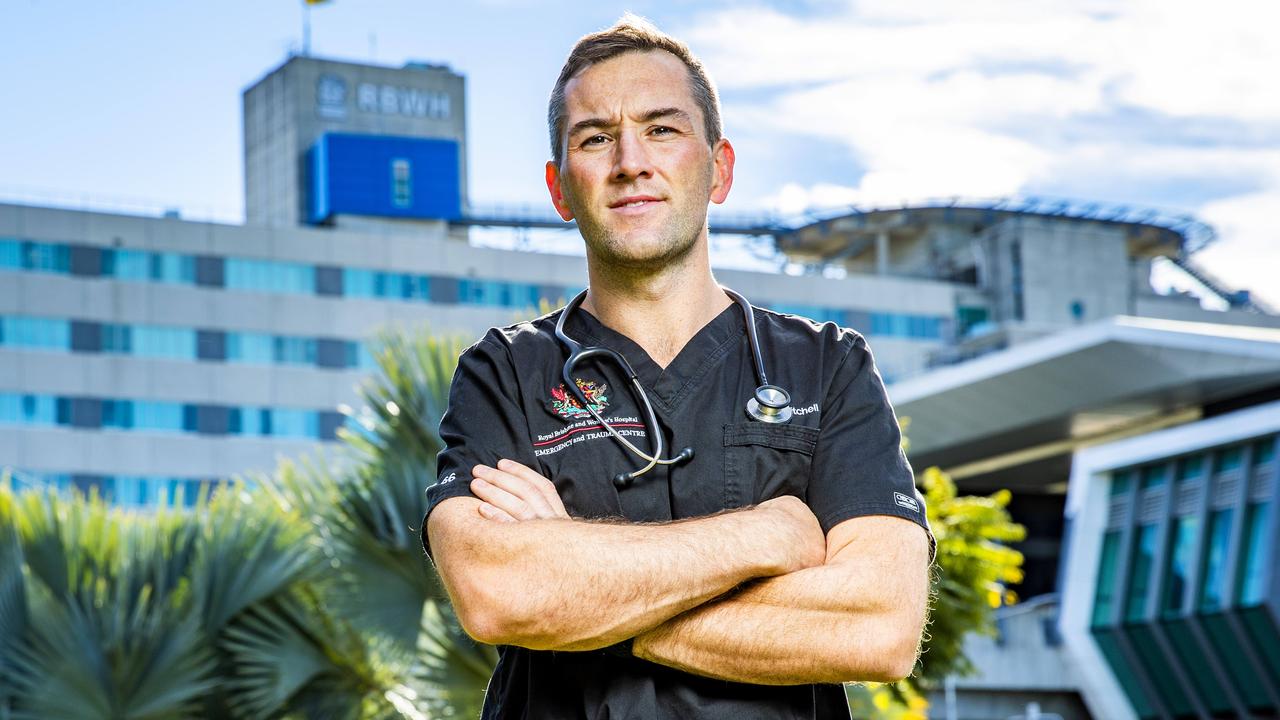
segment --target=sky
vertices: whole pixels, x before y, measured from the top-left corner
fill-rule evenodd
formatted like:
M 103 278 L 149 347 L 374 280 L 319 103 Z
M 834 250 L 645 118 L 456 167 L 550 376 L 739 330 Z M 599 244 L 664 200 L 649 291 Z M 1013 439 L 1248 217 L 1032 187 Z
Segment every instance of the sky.
M 444 63 L 466 76 L 470 198 L 475 205 L 522 204 L 548 209 L 542 167 L 548 154 L 545 117 L 546 98 L 569 48 L 580 35 L 607 26 L 629 9 L 686 41 L 703 60 L 720 89 L 726 133 L 738 150 L 735 182 L 725 212 L 794 214 L 843 206 L 878 207 L 949 197 L 1042 196 L 1190 213 L 1215 227 L 1218 239 L 1195 259 L 1234 288 L 1246 288 L 1280 310 L 1280 63 L 1280 45 L 1271 36 L 1280 23 L 1280 4 L 1253 0 L 972 0 L 962 3 L 916 0 L 633 1 L 629 3 L 498 0 L 452 3 L 417 0 L 334 0 L 311 10 L 312 55 L 397 66 L 411 60 Z M 301 0 L 230 0 L 225 2 L 0 0 L 0 199 L 141 211 L 179 207 L 185 216 L 238 222 L 244 216 L 240 92 L 301 49 Z

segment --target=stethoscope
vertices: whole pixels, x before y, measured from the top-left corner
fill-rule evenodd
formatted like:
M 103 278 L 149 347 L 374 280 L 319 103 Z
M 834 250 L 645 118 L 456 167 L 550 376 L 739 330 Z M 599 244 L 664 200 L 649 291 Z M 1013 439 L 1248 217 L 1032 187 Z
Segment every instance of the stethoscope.
M 562 368 L 564 384 L 588 413 L 619 442 L 631 452 L 648 463 L 642 468 L 629 473 L 620 473 L 612 479 L 616 487 L 622 488 L 657 465 L 673 465 L 689 462 L 695 453 L 691 447 L 686 447 L 673 457 L 662 459 L 664 450 L 663 437 L 650 401 L 636 374 L 625 357 L 612 349 L 601 347 L 584 347 L 565 333 L 566 318 L 581 305 L 587 294 L 585 289 L 569 302 L 558 318 L 555 329 L 556 336 L 570 353 Z M 581 361 L 593 357 L 607 358 L 617 363 L 631 381 L 634 392 L 640 399 L 645 415 L 646 430 L 654 445 L 653 455 L 648 455 L 610 426 L 588 400 L 573 378 L 574 367 Z M 737 303 L 743 312 L 756 375 L 760 384 L 746 404 L 745 410 L 748 416 L 757 421 L 774 424 L 787 423 L 792 417 L 789 393 L 781 387 L 770 384 L 767 378 L 755 326 L 753 309 L 748 301 L 736 292 L 722 287 L 725 293 Z

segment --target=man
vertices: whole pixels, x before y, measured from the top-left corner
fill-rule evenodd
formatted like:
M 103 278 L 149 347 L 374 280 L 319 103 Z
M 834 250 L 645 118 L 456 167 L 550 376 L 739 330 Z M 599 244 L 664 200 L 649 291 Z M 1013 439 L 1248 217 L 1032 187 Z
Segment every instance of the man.
M 441 434 L 438 483 L 431 487 L 424 537 L 465 630 L 478 640 L 500 646 L 500 660 L 486 695 L 484 718 L 848 718 L 842 681 L 892 681 L 911 673 L 925 617 L 931 537 L 894 416 L 864 339 L 853 331 L 755 309 L 754 324 L 764 367 L 793 397 L 788 422 L 760 421 L 743 409 L 758 383 L 744 311 L 712 277 L 708 255 L 707 202 L 724 202 L 733 181 L 734 149 L 721 134 L 717 96 L 701 65 L 682 44 L 629 15 L 609 29 L 583 38 L 573 50 L 552 95 L 549 112 L 553 157 L 545 170 L 552 201 L 564 220 L 576 219 L 586 245 L 590 287 L 580 307 L 563 317 L 563 334 L 575 342 L 619 352 L 634 370 L 647 402 L 618 364 L 594 358 L 575 363 L 568 388 L 561 373 L 569 351 L 554 331 L 566 310 L 490 333 L 461 356 Z M 673 463 L 655 465 L 635 453 L 654 453 L 661 447 L 689 448 Z M 645 404 L 651 404 L 662 438 L 653 437 Z

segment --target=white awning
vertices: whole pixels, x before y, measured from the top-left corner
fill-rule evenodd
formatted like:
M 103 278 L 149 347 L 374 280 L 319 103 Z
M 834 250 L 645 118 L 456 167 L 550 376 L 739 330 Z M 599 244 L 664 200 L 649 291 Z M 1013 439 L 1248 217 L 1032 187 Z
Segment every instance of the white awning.
M 1038 446 L 1094 436 L 1208 404 L 1280 386 L 1280 329 L 1119 316 L 1073 329 L 895 383 L 889 390 L 897 415 L 911 417 L 908 432 L 913 465 L 951 467 Z

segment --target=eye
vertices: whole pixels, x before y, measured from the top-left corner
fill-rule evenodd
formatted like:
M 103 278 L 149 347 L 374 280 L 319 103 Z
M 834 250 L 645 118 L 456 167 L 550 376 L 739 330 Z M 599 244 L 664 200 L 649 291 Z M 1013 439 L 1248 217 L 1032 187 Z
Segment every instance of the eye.
M 608 136 L 602 133 L 587 138 L 582 143 L 583 146 L 597 145 L 605 142 L 608 140 Z
M 666 126 L 656 126 L 651 130 L 651 134 L 653 134 L 661 136 L 675 134 L 676 130 L 673 128 Z

